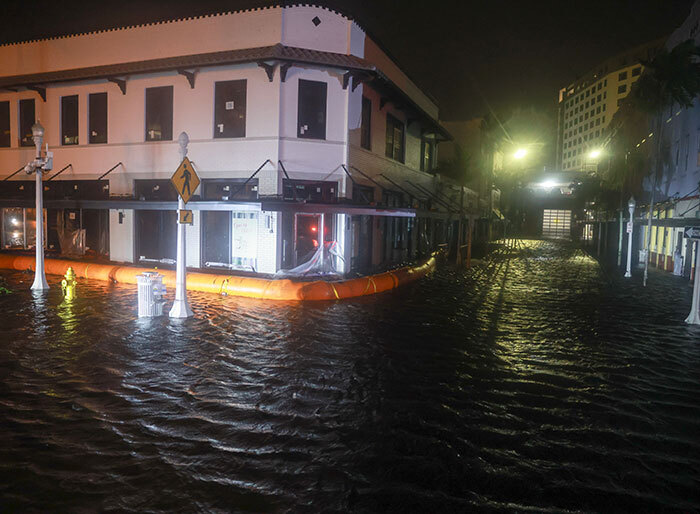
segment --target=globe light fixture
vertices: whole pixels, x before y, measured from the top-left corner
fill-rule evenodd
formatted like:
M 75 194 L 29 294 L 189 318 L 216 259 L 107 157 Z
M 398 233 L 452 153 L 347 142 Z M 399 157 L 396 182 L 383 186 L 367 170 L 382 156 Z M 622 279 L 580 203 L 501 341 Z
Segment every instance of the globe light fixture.
M 592 159 L 597 159 L 601 154 L 602 153 L 600 149 L 594 149 L 589 153 L 589 157 Z
M 521 159 L 525 157 L 527 153 L 527 150 L 523 148 L 519 148 L 514 154 L 514 158 L 517 159 Z

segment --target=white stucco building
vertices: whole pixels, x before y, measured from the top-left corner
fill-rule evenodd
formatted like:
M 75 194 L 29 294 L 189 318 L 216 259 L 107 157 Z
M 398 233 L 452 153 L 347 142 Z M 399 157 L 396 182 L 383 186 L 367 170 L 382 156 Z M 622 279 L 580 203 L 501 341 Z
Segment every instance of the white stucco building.
M 269 274 L 301 264 L 319 243 L 318 231 L 324 230 L 324 241 L 335 241 L 343 258 L 336 261 L 338 272 L 363 271 L 418 257 L 450 236 L 460 210 L 460 191 L 430 172 L 436 160 L 437 143 L 450 137 L 438 121 L 438 107 L 352 18 L 322 7 L 299 5 L 233 12 L 0 46 L 0 205 L 2 209 L 2 249 L 32 247 L 33 185 L 18 169 L 33 158 L 31 126 L 37 118 L 46 128 L 46 141 L 54 155 L 54 175 L 44 182 L 49 251 L 63 254 L 93 252 L 114 261 L 140 263 L 175 259 L 175 190 L 168 181 L 179 163 L 177 137 L 184 130 L 190 136 L 189 155 L 203 181 L 190 205 L 195 221 L 187 230 L 187 266 L 199 268 L 223 268 Z

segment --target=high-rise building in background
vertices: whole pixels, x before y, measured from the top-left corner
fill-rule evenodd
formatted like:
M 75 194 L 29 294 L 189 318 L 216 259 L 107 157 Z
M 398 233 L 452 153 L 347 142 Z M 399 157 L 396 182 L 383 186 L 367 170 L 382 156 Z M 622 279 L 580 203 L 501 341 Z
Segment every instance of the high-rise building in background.
M 604 61 L 577 80 L 559 91 L 558 127 L 557 138 L 557 168 L 564 171 L 585 171 L 595 168 L 604 136 L 604 130 L 623 100 L 630 91 L 632 85 L 641 75 L 643 67 L 642 62 L 650 60 L 664 43 L 664 38 L 637 47 Z

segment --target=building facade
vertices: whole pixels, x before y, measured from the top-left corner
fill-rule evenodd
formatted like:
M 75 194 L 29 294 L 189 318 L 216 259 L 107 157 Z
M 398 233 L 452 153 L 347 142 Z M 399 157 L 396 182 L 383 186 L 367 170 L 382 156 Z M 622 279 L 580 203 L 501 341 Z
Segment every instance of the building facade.
M 691 107 L 670 106 L 661 115 L 662 127 L 661 136 L 664 167 L 663 176 L 657 185 L 650 241 L 650 265 L 669 271 L 682 269 L 684 275 L 690 276 L 695 264 L 697 245 L 695 240 L 684 238 L 684 227 L 700 224 L 700 103 L 696 98 Z M 700 2 L 695 2 L 688 17 L 680 27 L 671 34 L 664 45 L 669 52 L 680 43 L 690 39 L 700 46 Z M 656 140 L 657 135 L 652 133 L 636 146 L 647 146 L 650 157 L 648 163 L 656 162 L 658 146 Z M 640 248 L 644 248 L 648 229 L 645 225 L 639 232 Z M 651 192 L 653 182 L 648 178 L 644 184 L 645 191 Z
M 438 245 L 455 239 L 469 205 L 462 190 L 434 173 L 438 143 L 451 137 L 438 121 L 438 105 L 414 83 L 356 21 L 336 11 L 306 4 L 240 11 L 0 46 L 0 169 L 1 243 L 3 250 L 29 249 L 32 243 L 34 184 L 19 170 L 35 156 L 30 127 L 38 119 L 45 126 L 47 147 L 54 152 L 54 170 L 44 181 L 47 252 L 59 255 L 89 254 L 119 262 L 170 265 L 176 257 L 176 192 L 169 180 L 179 163 L 178 136 L 183 130 L 189 137 L 188 155 L 202 182 L 188 206 L 194 213 L 193 225 L 187 227 L 187 266 L 269 274 L 303 265 L 321 248 L 327 248 L 332 269 L 339 274 L 359 273 L 422 257 Z
M 656 51 L 664 44 L 662 39 L 635 48 L 605 61 L 578 80 L 559 91 L 558 105 L 557 168 L 563 171 L 588 171 L 596 169 L 597 161 L 605 135 L 605 129 L 635 81 L 640 77 L 643 68 L 641 61 L 651 59 Z

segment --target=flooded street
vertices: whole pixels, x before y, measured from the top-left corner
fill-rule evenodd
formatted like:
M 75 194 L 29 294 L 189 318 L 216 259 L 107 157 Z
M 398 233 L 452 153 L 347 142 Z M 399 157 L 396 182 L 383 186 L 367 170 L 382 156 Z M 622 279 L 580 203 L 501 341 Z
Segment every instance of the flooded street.
M 0 511 L 114 512 L 274 512 L 659 511 L 694 511 L 700 508 L 700 328 L 685 326 L 692 290 L 682 278 L 653 272 L 646 290 L 638 276 L 626 280 L 567 243 L 514 240 L 470 270 L 457 272 L 444 265 L 429 278 L 393 292 L 344 302 L 298 304 L 190 294 L 195 320 L 137 319 L 136 287 L 79 280 L 77 300 L 63 302 L 59 277 L 49 276 L 50 293 L 35 297 L 28 291 L 34 275 L 0 270 L 14 294 L 1 296 L 0 374 Z

